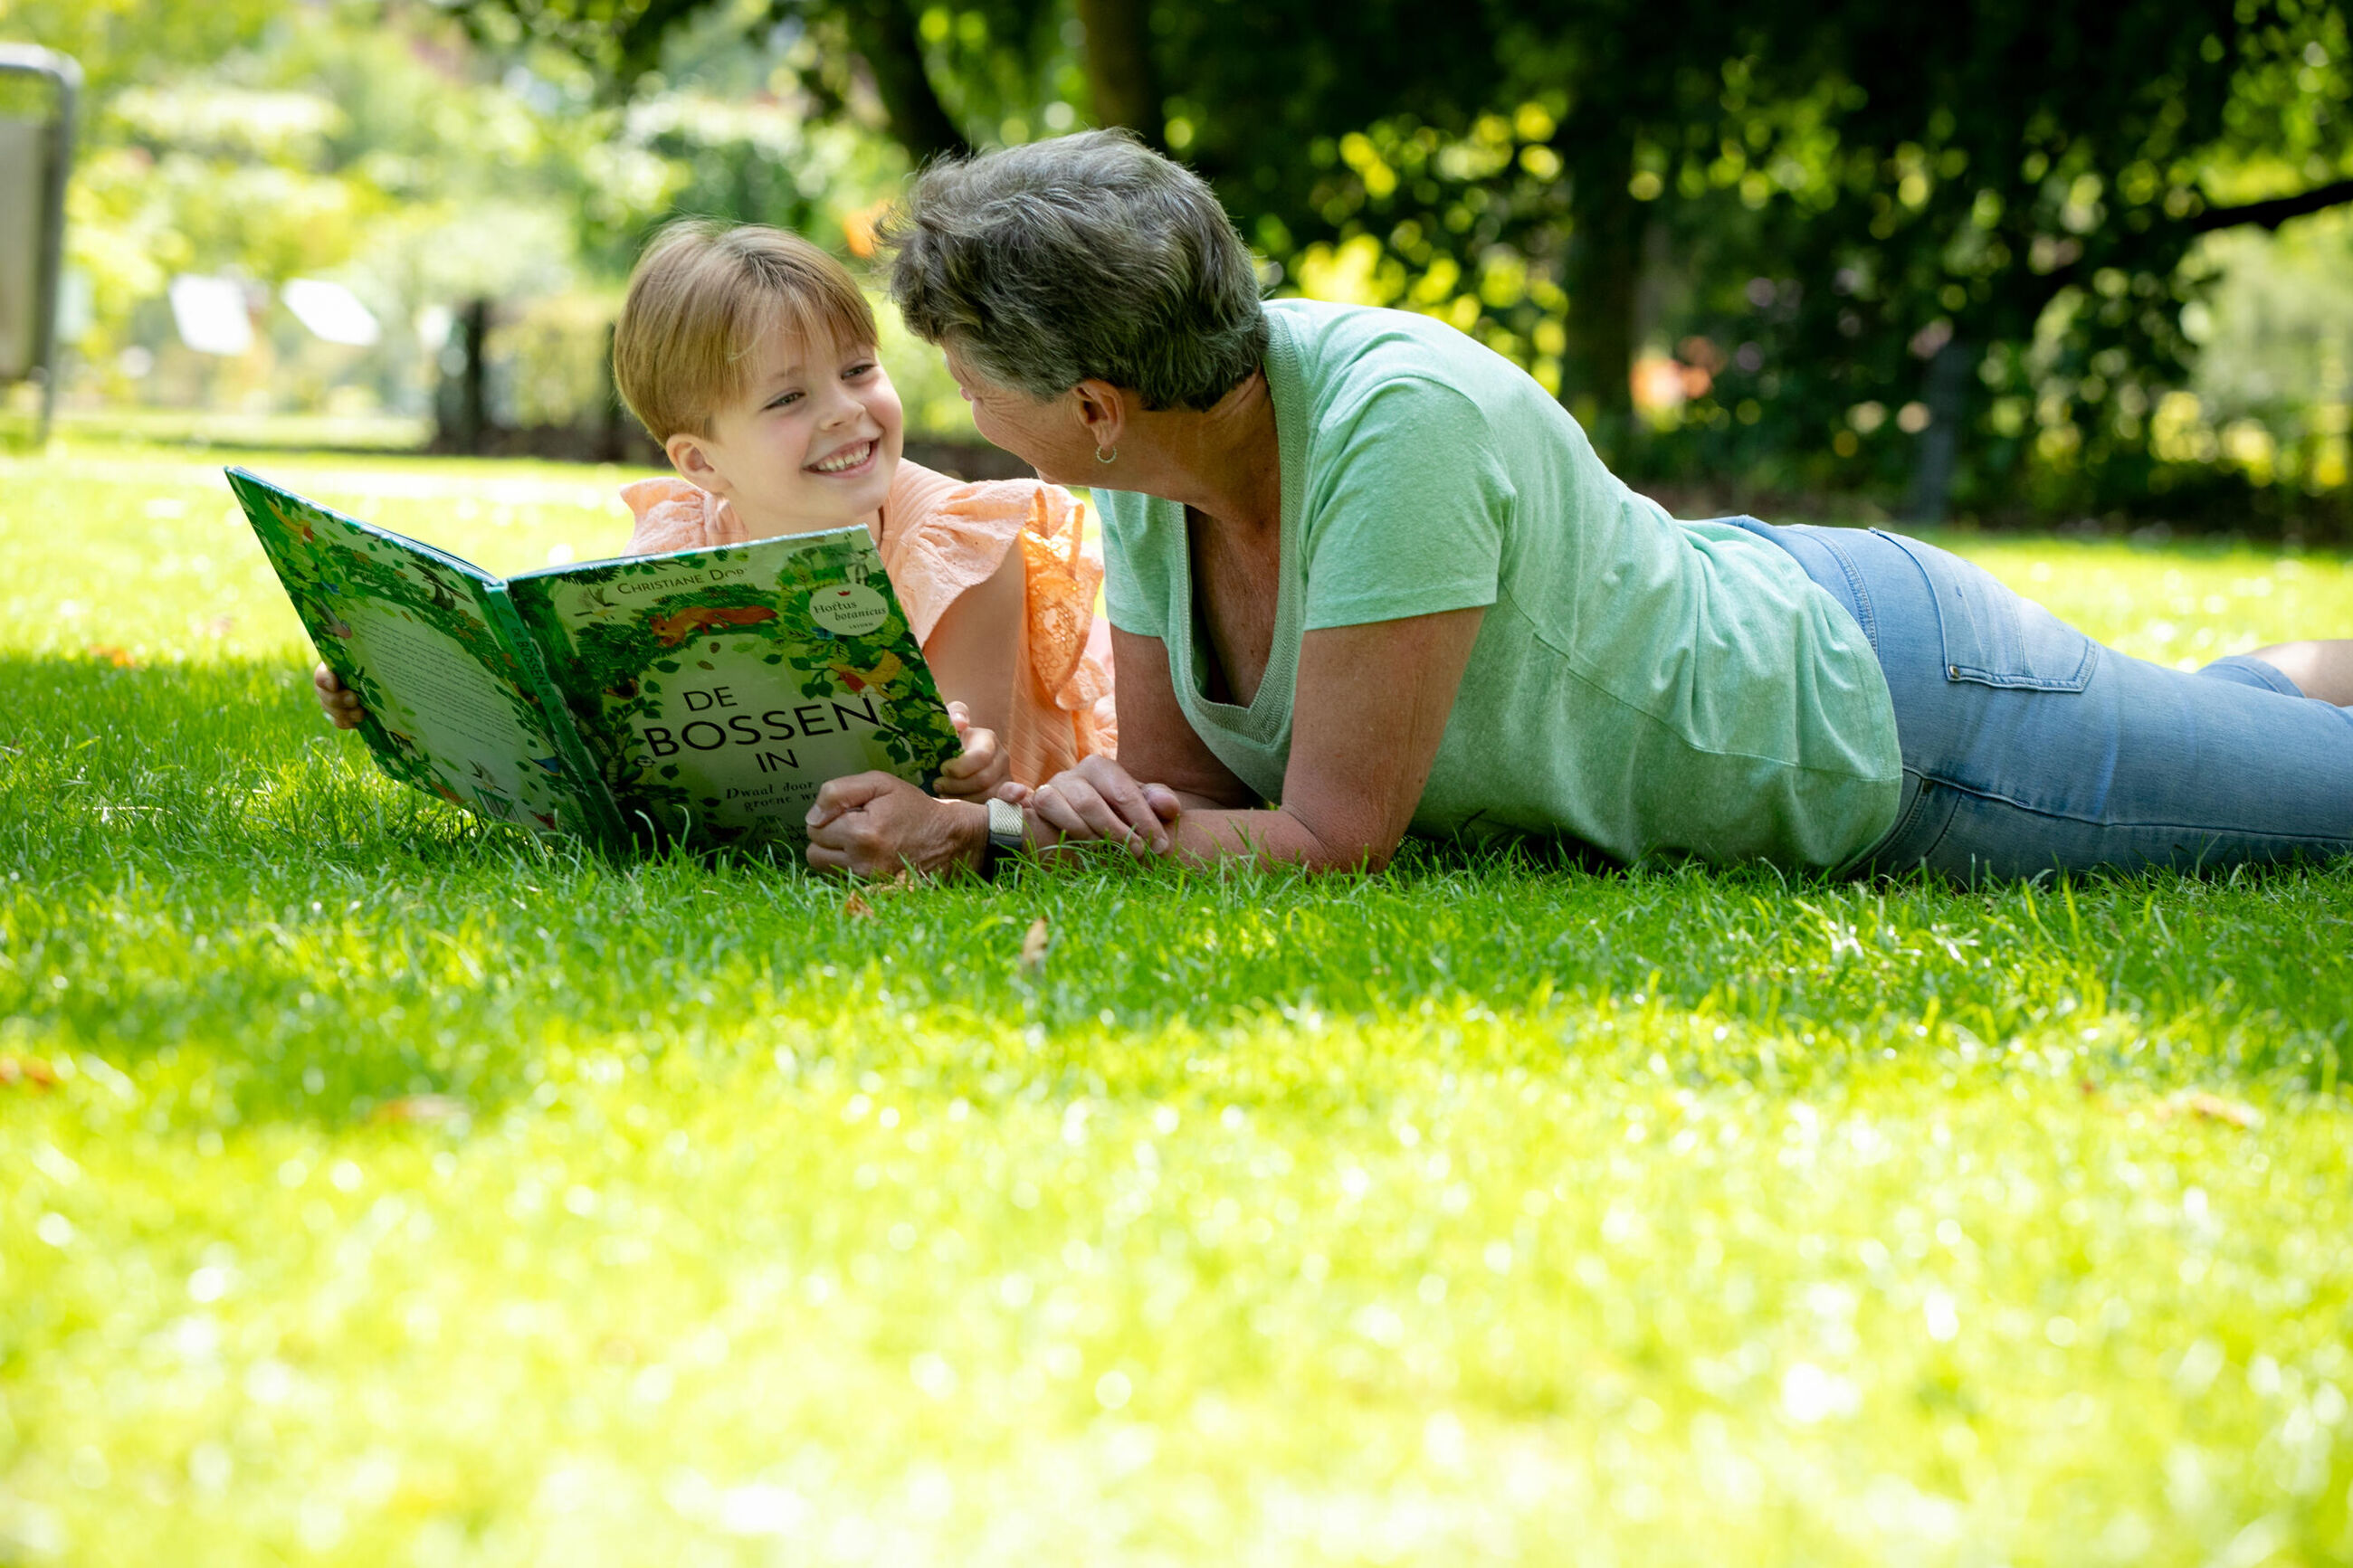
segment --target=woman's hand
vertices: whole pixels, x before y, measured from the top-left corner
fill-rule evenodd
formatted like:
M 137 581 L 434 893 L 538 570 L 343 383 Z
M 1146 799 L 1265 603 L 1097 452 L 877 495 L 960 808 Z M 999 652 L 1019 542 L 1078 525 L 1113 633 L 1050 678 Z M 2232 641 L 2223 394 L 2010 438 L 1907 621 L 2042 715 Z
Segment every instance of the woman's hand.
M 1040 829 L 1041 847 L 1050 843 L 1104 840 L 1124 844 L 1137 858 L 1168 853 L 1172 841 L 1167 825 L 1176 821 L 1183 806 L 1176 792 L 1160 784 L 1138 784 L 1115 760 L 1097 753 L 1031 792 L 1027 805 Z
M 993 731 L 973 725 L 965 703 L 951 700 L 946 707 L 964 746 L 962 753 L 944 766 L 934 786 L 941 797 L 963 800 L 984 800 L 999 795 L 1010 782 L 1010 760 Z
M 332 669 L 322 662 L 314 668 L 313 682 L 322 710 L 338 729 L 349 730 L 359 726 L 364 716 L 358 694 L 343 686 Z
M 934 874 L 980 868 L 987 849 L 987 810 L 976 802 L 936 799 L 892 774 L 872 772 L 826 782 L 807 816 L 810 839 L 807 858 L 813 869 L 844 872 L 861 879 L 889 878 L 905 870 Z

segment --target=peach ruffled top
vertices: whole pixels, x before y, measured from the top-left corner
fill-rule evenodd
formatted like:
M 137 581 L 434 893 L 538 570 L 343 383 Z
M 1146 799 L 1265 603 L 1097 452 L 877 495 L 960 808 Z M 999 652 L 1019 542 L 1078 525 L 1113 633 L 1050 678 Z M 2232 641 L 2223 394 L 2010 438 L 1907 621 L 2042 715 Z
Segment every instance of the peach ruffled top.
M 1018 544 L 1025 565 L 1027 614 L 1013 633 L 1020 641 L 1008 731 L 1002 737 L 1016 781 L 1035 785 L 1091 754 L 1116 752 L 1116 728 L 1108 625 L 1092 612 L 1103 570 L 1098 548 L 1084 539 L 1085 506 L 1059 487 L 1030 479 L 965 483 L 902 460 L 881 513 L 878 544 L 886 570 L 919 641 L 927 645 L 944 612 L 961 594 L 990 578 Z M 634 555 L 748 542 L 752 536 L 724 500 L 681 478 L 667 477 L 631 483 L 619 492 L 637 520 L 625 553 Z

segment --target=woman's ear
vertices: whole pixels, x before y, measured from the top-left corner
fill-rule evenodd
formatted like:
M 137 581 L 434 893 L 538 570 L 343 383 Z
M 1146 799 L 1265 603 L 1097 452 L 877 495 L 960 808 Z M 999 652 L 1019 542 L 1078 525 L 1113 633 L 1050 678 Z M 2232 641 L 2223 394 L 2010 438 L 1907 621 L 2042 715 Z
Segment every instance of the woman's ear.
M 1079 382 L 1072 394 L 1076 400 L 1075 415 L 1098 453 L 1116 450 L 1130 413 L 1128 392 L 1113 384 L 1097 378 Z

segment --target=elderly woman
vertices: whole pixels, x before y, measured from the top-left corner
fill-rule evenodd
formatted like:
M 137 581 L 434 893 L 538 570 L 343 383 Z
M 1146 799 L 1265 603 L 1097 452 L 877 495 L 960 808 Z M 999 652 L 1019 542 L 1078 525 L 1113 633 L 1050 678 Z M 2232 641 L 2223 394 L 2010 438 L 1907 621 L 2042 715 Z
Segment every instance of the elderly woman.
M 1253 855 L 1321 869 L 1382 866 L 1406 834 L 1537 835 L 1577 840 L 1628 861 L 1657 851 L 1852 870 L 1926 866 L 1964 877 L 2105 866 L 2211 866 L 2353 849 L 2353 642 L 2285 644 L 2184 674 L 2109 651 L 1946 552 L 1889 532 L 1674 520 L 1609 474 L 1574 420 L 1525 373 L 1447 325 L 1407 312 L 1261 297 L 1248 251 L 1206 184 L 1122 134 L 1095 132 L 927 169 L 897 216 L 892 291 L 911 328 L 943 347 L 982 433 L 1058 482 L 1093 487 L 1103 525 L 1121 723 L 1120 747 L 1037 790 L 1022 827 L 1033 844 L 1102 837 L 1196 862 Z M 813 860 L 863 872 L 987 862 L 989 833 L 975 813 L 871 774 L 829 785 L 814 816 Z

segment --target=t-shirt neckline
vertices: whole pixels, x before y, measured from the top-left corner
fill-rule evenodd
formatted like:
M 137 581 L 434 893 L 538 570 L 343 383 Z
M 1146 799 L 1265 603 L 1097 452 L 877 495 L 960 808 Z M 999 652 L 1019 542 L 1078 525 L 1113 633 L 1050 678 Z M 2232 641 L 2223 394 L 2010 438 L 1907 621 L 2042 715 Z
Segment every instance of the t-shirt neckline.
M 1176 574 L 1181 614 L 1172 616 L 1171 634 L 1182 639 L 1180 664 L 1186 704 L 1225 731 L 1262 743 L 1277 740 L 1290 724 L 1295 695 L 1304 574 L 1299 552 L 1306 445 L 1303 388 L 1293 342 L 1280 311 L 1265 311 L 1269 331 L 1263 369 L 1276 420 L 1282 511 L 1279 528 L 1277 602 L 1266 665 L 1249 705 L 1215 701 L 1202 691 L 1198 632 L 1201 623 L 1192 573 L 1189 524 L 1184 506 L 1167 501 L 1176 514 Z

